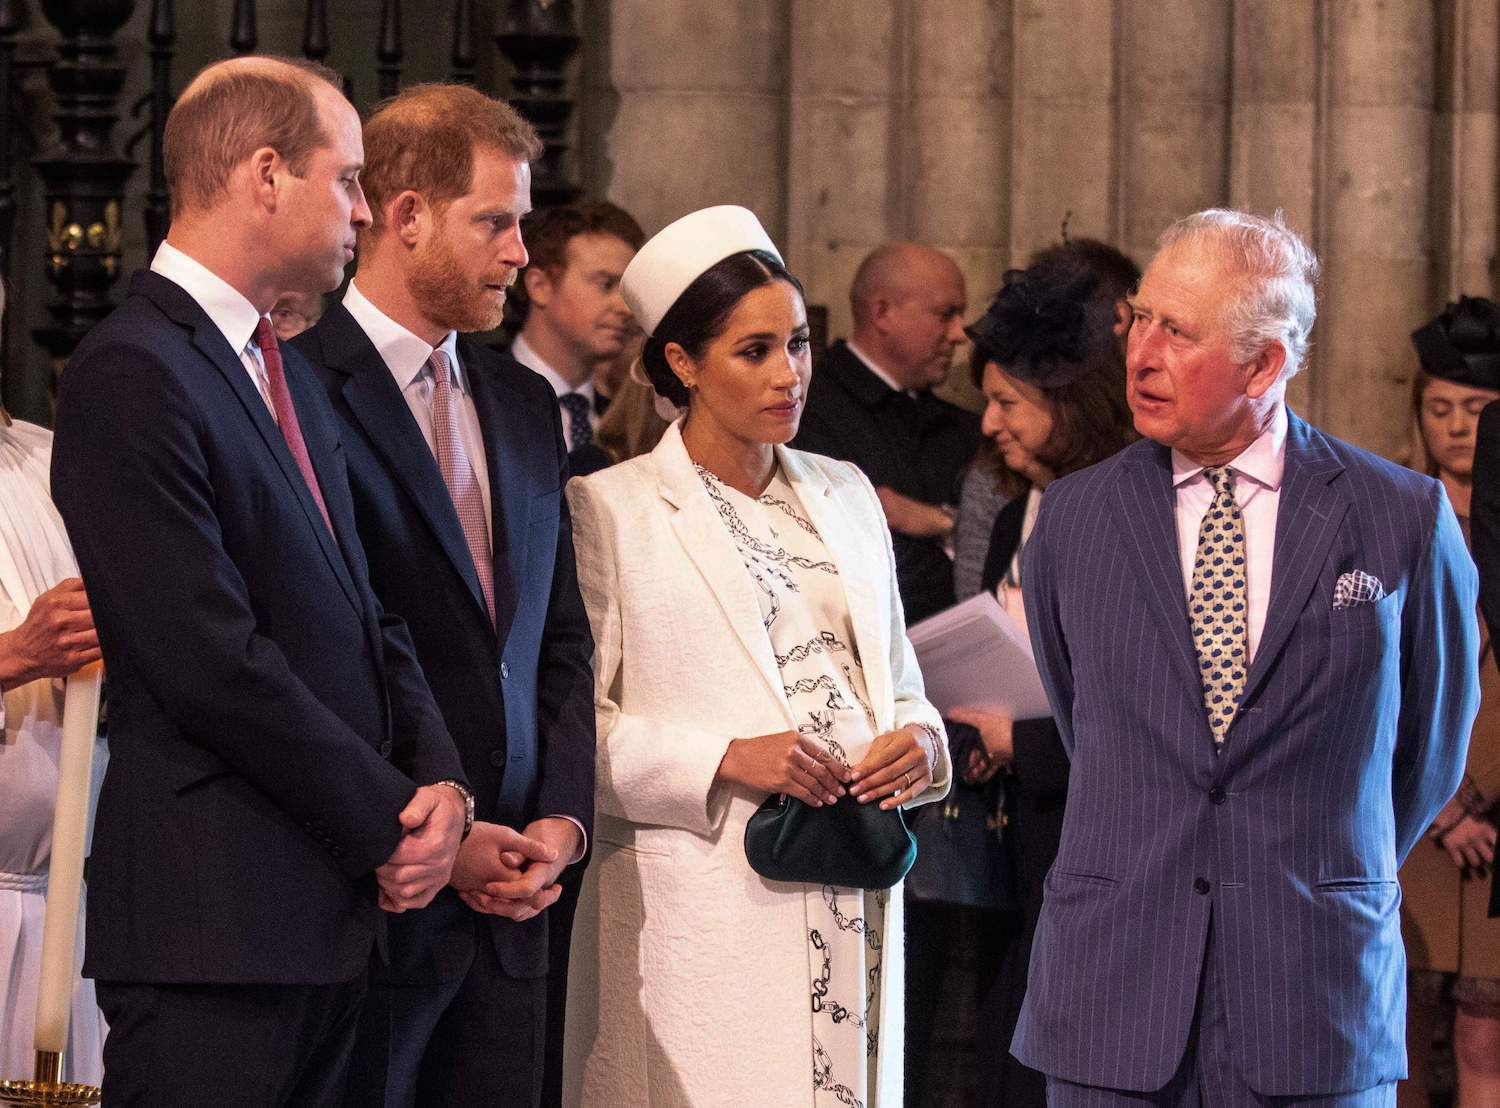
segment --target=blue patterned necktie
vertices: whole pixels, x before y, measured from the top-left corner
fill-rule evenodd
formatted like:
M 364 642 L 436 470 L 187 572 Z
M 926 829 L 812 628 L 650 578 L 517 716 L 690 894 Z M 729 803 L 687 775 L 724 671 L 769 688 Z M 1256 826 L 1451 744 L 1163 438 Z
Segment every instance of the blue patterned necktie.
M 570 450 L 576 450 L 593 442 L 593 433 L 590 417 L 592 406 L 590 399 L 577 391 L 560 395 L 559 400 L 569 420 Z
M 1235 498 L 1235 477 L 1227 465 L 1204 468 L 1203 474 L 1213 485 L 1216 494 L 1201 524 L 1191 584 L 1189 614 L 1202 682 L 1203 698 L 1216 747 L 1221 746 L 1233 720 L 1245 685 L 1248 666 L 1247 571 L 1243 517 Z

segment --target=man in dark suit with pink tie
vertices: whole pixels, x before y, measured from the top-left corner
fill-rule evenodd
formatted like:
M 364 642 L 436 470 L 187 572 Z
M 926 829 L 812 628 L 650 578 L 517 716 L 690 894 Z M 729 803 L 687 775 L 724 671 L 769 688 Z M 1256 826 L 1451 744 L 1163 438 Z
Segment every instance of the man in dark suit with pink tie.
M 519 222 L 530 207 L 530 162 L 541 150 L 532 128 L 509 106 L 462 85 L 424 85 L 385 103 L 365 124 L 366 172 L 374 225 L 362 231 L 359 269 L 344 298 L 296 342 L 318 374 L 341 421 L 359 534 L 369 555 L 372 585 L 384 606 L 403 616 L 475 793 L 477 821 L 458 858 L 450 886 L 429 907 L 391 922 L 391 964 L 377 968 L 361 1019 L 349 1108 L 422 1104 L 537 1104 L 541 1094 L 548 1019 L 549 942 L 570 937 L 548 926 L 564 869 L 583 860 L 593 813 L 595 746 L 591 633 L 577 584 L 570 523 L 562 493 L 569 467 L 555 394 L 541 376 L 466 336 L 498 325 L 508 287 L 527 259 Z
M 369 214 L 358 180 L 363 158 L 359 119 L 329 71 L 270 58 L 240 58 L 208 67 L 186 89 L 167 120 L 165 157 L 173 209 L 168 237 L 121 307 L 91 332 L 63 372 L 51 482 L 89 591 L 109 680 L 111 759 L 99 802 L 90 873 L 86 964 L 111 1029 L 105 1047 L 104 1100 L 112 1105 L 338 1105 L 371 958 L 384 950 L 386 914 L 425 906 L 448 880 L 472 800 L 459 759 L 400 620 L 386 615 L 373 593 L 356 528 L 337 419 L 305 360 L 275 339 L 268 314 L 282 290 L 335 288 Z
M 1474 569 L 1441 484 L 1319 432 L 1286 409 L 1285 380 L 1304 366 L 1314 314 L 1315 257 L 1282 222 L 1216 209 L 1183 219 L 1168 230 L 1134 297 L 1127 361 L 1128 398 L 1143 442 L 1049 487 L 1023 560 L 1027 610 L 1035 651 L 1073 771 L 1060 851 L 1050 872 L 1014 1054 L 1048 1076 L 1048 1103 L 1065 1106 L 1144 1105 L 1220 1108 L 1284 1103 L 1361 1108 L 1395 1104 L 1395 1081 L 1404 1075 L 1404 966 L 1396 870 L 1458 783 L 1477 699 Z

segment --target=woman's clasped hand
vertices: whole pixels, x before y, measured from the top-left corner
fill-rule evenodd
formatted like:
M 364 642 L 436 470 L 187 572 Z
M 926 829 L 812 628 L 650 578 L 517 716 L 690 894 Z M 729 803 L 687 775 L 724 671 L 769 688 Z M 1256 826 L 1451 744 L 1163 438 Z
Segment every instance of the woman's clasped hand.
M 814 807 L 837 803 L 840 797 L 851 794 L 862 804 L 882 798 L 880 808 L 887 809 L 906 803 L 927 789 L 933 781 L 930 756 L 914 728 L 905 727 L 877 736 L 865 758 L 852 768 L 837 761 L 809 737 L 790 731 L 731 740 L 717 774 L 723 780 L 772 793 L 789 795 Z
M 881 796 L 880 808 L 887 810 L 905 804 L 926 790 L 933 782 L 930 750 L 920 739 L 917 728 L 907 726 L 877 736 L 867 754 L 854 769 L 851 792 L 860 803 L 868 803 Z

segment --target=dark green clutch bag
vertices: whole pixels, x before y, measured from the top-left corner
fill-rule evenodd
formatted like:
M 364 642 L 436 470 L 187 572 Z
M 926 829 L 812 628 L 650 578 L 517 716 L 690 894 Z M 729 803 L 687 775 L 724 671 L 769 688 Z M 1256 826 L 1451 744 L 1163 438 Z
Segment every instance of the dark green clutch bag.
M 745 853 L 753 870 L 769 880 L 870 889 L 887 889 L 902 881 L 917 857 L 917 841 L 908 829 L 900 809 L 882 811 L 875 800 L 865 806 L 846 795 L 835 804 L 815 809 L 794 798 L 773 795 L 751 815 L 745 830 Z

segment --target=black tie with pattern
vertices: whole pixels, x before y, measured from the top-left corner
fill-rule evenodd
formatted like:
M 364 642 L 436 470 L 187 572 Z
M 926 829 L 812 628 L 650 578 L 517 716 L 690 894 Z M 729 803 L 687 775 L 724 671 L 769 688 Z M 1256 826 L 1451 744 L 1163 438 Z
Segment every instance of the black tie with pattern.
M 575 450 L 592 443 L 593 434 L 590 419 L 592 405 L 589 398 L 580 393 L 573 392 L 561 395 L 558 399 L 569 419 L 570 449 Z
M 1215 496 L 1201 523 L 1191 585 L 1189 615 L 1202 681 L 1203 697 L 1216 747 L 1222 744 L 1244 690 L 1248 666 L 1247 571 L 1243 517 L 1235 498 L 1235 476 L 1228 466 L 1205 467 L 1203 474 L 1214 486 Z

